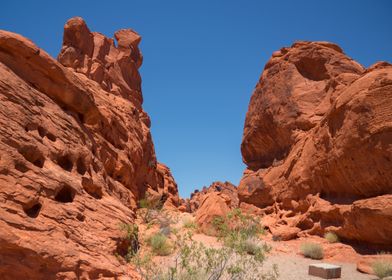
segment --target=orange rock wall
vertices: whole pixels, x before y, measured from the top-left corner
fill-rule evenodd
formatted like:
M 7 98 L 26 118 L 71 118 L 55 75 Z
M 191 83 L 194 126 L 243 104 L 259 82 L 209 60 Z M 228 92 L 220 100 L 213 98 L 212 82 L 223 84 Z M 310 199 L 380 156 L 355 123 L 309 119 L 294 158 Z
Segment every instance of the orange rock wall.
M 238 187 L 238 195 L 241 202 L 265 208 L 275 205 L 274 212 L 277 218 L 270 226 L 275 227 L 283 224 L 301 228 L 304 233 L 321 234 L 329 230 L 335 231 L 344 239 L 366 242 L 392 245 L 392 236 L 390 232 L 392 225 L 391 201 L 392 182 L 392 66 L 382 61 L 366 69 L 345 55 L 337 45 L 325 42 L 298 42 L 289 48 L 284 48 L 274 53 L 265 68 L 252 96 L 246 118 L 241 148 L 244 161 L 248 167 Z M 374 227 L 367 227 L 370 223 Z
M 128 279 L 133 272 L 121 265 L 115 255 L 118 240 L 122 234 L 119 229 L 119 223 L 132 223 L 138 200 L 143 197 L 147 189 L 166 194 L 172 204 L 178 204 L 177 186 L 168 168 L 157 163 L 150 131 L 150 120 L 142 108 L 141 80 L 138 72 L 142 59 L 138 46 L 141 37 L 131 30 L 116 31 L 117 48 L 112 40 L 98 33 L 91 33 L 82 18 L 73 18 L 65 24 L 63 47 L 58 62 L 26 38 L 10 32 L 0 31 L 0 261 L 0 275 L 6 279 L 97 279 L 101 277 Z

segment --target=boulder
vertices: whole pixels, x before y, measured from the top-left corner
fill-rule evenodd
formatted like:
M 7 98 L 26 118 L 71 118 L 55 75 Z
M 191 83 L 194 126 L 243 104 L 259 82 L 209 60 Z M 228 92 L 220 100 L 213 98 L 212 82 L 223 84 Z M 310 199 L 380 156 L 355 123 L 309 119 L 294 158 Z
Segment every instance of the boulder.
M 213 192 L 226 195 L 227 198 L 230 199 L 230 208 L 239 208 L 239 201 L 237 193 L 237 189 L 236 186 L 229 182 L 223 182 L 217 181 L 212 183 L 209 187 L 203 187 L 202 190 L 195 190 L 190 196 L 189 200 L 182 202 L 185 204 L 185 208 L 189 208 L 189 212 L 194 213 L 200 207 L 201 203 L 209 193 L 215 193 Z
M 217 235 L 217 233 L 213 223 L 216 217 L 226 217 L 227 213 L 232 209 L 230 207 L 231 201 L 230 197 L 224 194 L 216 192 L 212 192 L 207 194 L 206 194 L 201 202 L 200 206 L 195 213 L 195 220 L 197 224 L 200 231 L 208 235 Z
M 302 230 L 296 227 L 291 227 L 283 225 L 280 226 L 276 227 L 270 227 L 270 232 L 271 230 L 273 240 L 280 241 L 285 241 L 294 239 L 298 237 L 298 233 Z

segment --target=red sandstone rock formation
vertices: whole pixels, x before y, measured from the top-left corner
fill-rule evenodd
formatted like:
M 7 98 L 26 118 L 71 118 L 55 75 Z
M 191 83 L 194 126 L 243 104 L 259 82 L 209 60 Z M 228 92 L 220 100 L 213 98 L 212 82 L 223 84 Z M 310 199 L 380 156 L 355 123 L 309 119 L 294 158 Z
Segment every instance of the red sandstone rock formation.
M 0 274 L 3 279 L 97 279 L 101 277 L 129 279 L 133 273 L 121 265 L 115 256 L 116 248 L 121 233 L 119 229 L 119 223 L 132 223 L 138 200 L 145 195 L 146 190 L 152 190 L 166 195 L 170 204 L 176 207 L 178 202 L 177 187 L 167 167 L 157 163 L 149 127 L 151 121 L 142 108 L 141 80 L 138 70 L 143 60 L 138 47 L 140 36 L 131 30 L 121 30 L 115 33 L 116 42 L 98 33 L 92 33 L 81 18 L 73 18 L 65 24 L 63 47 L 58 62 L 26 38 L 10 32 L 0 31 L 0 246 Z
M 173 177 L 169 168 L 165 165 L 159 162 L 157 166 L 158 175 L 161 179 L 165 180 L 159 184 L 155 185 L 155 188 L 152 186 L 149 187 L 146 192 L 146 196 L 153 200 L 158 201 L 162 204 L 163 209 L 168 210 L 177 211 L 180 204 L 180 200 L 179 198 L 177 185 Z
M 362 256 L 360 260 L 357 263 L 357 270 L 364 273 L 371 274 L 375 274 L 372 267 L 375 262 L 379 261 L 383 262 L 392 263 L 392 255 L 380 254 L 376 255 L 368 255 Z
M 243 139 L 241 147 L 244 162 L 248 166 L 238 188 L 238 195 L 241 203 L 252 204 L 262 209 L 262 213 L 276 217 L 270 221 L 269 226 L 274 227 L 281 225 L 300 228 L 303 233 L 322 234 L 326 231 L 334 231 L 343 239 L 382 244 L 392 245 L 392 188 L 392 66 L 384 61 L 366 69 L 345 55 L 337 45 L 324 42 L 299 42 L 288 48 L 284 48 L 274 54 L 267 64 L 252 96 L 246 118 Z
M 237 194 L 237 190 L 235 186 L 229 182 L 213 182 L 209 187 L 205 187 L 200 191 L 196 191 L 191 194 L 191 199 L 185 202 L 187 208 L 189 212 L 195 212 L 195 220 L 198 225 L 200 230 L 206 234 L 213 235 L 216 233 L 212 226 L 212 222 L 215 217 L 224 216 L 232 209 L 239 207 L 239 202 Z
M 224 217 L 231 209 L 230 205 L 231 201 L 228 196 L 220 192 L 212 192 L 205 195 L 201 201 L 198 209 L 195 213 L 195 220 L 198 226 L 198 230 L 208 235 L 215 235 L 217 234 L 216 230 L 213 225 L 213 222 L 216 217 Z
M 212 183 L 209 187 L 203 187 L 201 191 L 196 190 L 190 195 L 190 199 L 184 202 L 189 212 L 195 212 L 200 206 L 202 202 L 207 195 L 211 193 L 221 193 L 227 196 L 230 201 L 230 207 L 233 208 L 238 207 L 239 203 L 236 186 L 229 182 L 221 182 L 217 181 Z

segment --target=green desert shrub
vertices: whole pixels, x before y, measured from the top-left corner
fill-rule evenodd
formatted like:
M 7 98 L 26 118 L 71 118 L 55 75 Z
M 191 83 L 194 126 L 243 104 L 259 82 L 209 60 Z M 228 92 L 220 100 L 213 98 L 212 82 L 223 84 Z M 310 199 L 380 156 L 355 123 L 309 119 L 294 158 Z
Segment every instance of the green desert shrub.
M 324 256 L 324 254 L 322 246 L 316 243 L 308 242 L 301 244 L 301 246 L 300 248 L 302 253 L 305 257 L 317 260 L 322 259 Z
M 197 225 L 193 219 L 189 217 L 184 217 L 182 221 L 183 225 L 184 228 L 189 229 L 195 229 L 193 230 L 197 229 Z
M 206 247 L 203 243 L 193 240 L 193 231 L 187 231 L 184 233 L 177 232 L 170 243 L 164 234 L 157 233 L 148 238 L 147 243 L 151 246 L 153 253 L 160 255 L 166 255 L 173 252 L 174 261 L 170 265 L 163 267 L 163 266 L 151 264 L 153 260 L 147 257 L 143 257 L 142 253 L 138 253 L 134 260 L 135 267 L 143 279 L 162 280 L 224 280 L 222 279 L 251 280 L 259 279 L 266 280 L 276 280 L 279 276 L 276 264 L 270 270 L 266 270 L 263 265 L 270 247 L 262 243 L 258 235 L 264 231 L 259 220 L 244 214 L 240 210 L 236 209 L 224 217 L 217 217 L 213 222 L 215 228 L 218 233 L 223 246 L 216 248 L 212 248 Z M 185 228 L 194 228 L 193 221 L 185 220 L 183 223 Z
M 325 232 L 324 238 L 330 243 L 335 243 L 339 242 L 339 238 L 335 233 L 331 232 L 327 232 L 326 234 Z
M 168 240 L 168 238 L 162 233 L 160 232 L 153 235 L 148 238 L 147 242 L 151 247 L 154 253 L 160 256 L 166 256 L 170 254 L 172 250 L 171 246 Z
M 154 196 L 147 193 L 146 193 L 144 198 L 140 199 L 139 202 L 139 208 L 144 208 L 156 210 L 161 210 L 163 206 L 165 199 L 164 195 L 154 197 Z
M 137 225 L 135 224 L 130 225 L 132 224 L 121 223 L 119 227 L 122 232 L 122 236 L 117 242 L 117 248 L 115 254 L 116 256 L 120 256 L 124 258 L 126 262 L 128 262 L 135 256 L 139 249 L 140 248 L 138 234 L 139 230 Z
M 264 259 L 257 258 L 253 255 L 247 254 L 240 254 L 230 247 L 209 248 L 200 242 L 197 242 L 192 239 L 192 233 L 189 232 L 184 235 L 178 235 L 175 244 L 176 251 L 175 260 L 170 266 L 164 268 L 157 265 L 152 265 L 148 258 L 138 255 L 135 259 L 134 263 L 138 272 L 142 275 L 142 279 L 165 280 L 208 280 L 212 279 L 217 280 L 230 279 L 253 280 L 257 279 L 270 280 L 275 280 L 279 278 L 276 265 L 268 272 L 263 266 Z
M 148 208 L 150 207 L 150 203 L 149 203 L 148 199 L 144 198 L 142 199 L 140 199 L 139 202 L 139 208 Z
M 267 244 L 263 244 L 256 238 L 252 237 L 247 239 L 242 242 L 242 250 L 248 254 L 256 256 L 257 255 L 262 253 L 269 252 L 270 250 L 269 246 L 265 245 Z
M 163 196 L 159 197 L 154 197 L 148 194 L 145 194 L 147 195 L 143 198 L 139 200 L 139 208 L 143 211 L 138 212 L 140 213 L 143 220 L 146 224 L 148 224 L 154 221 L 162 209 L 164 201 L 164 197 Z
M 378 278 L 382 279 L 389 276 L 392 276 L 392 262 L 389 261 L 384 259 L 380 259 L 372 263 L 372 268 L 375 274 Z
M 226 217 L 215 217 L 212 222 L 213 226 L 217 232 L 219 239 L 224 242 L 225 246 L 239 250 L 242 250 L 243 243 L 250 238 L 256 238 L 259 234 L 263 234 L 264 230 L 259 220 L 249 215 L 243 214 L 240 209 L 235 209 L 228 213 Z

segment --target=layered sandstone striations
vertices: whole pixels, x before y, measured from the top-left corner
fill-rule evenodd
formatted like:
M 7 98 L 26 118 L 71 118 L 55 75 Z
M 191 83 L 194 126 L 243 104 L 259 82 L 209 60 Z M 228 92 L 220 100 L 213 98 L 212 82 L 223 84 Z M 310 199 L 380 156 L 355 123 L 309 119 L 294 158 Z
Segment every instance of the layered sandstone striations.
M 150 132 L 150 120 L 142 108 L 141 80 L 138 70 L 143 59 L 138 48 L 140 36 L 132 30 L 121 30 L 115 33 L 116 47 L 114 40 L 90 31 L 81 18 L 73 18 L 65 24 L 63 47 L 58 62 L 26 38 L 10 32 L 0 31 L 0 246 L 0 275 L 5 279 L 97 279 L 101 277 L 130 279 L 130 272 L 115 256 L 119 239 L 122 234 L 119 229 L 119 223 L 132 223 L 137 202 L 149 190 L 165 195 L 171 205 L 178 206 L 177 187 L 167 167 L 157 163 Z
M 335 231 L 342 239 L 388 245 L 392 244 L 392 66 L 384 62 L 380 62 L 366 69 L 345 55 L 337 45 L 325 42 L 299 42 L 288 48 L 284 48 L 274 53 L 265 68 L 252 96 L 246 118 L 241 148 L 244 161 L 248 167 L 238 187 L 238 195 L 241 203 L 251 204 L 263 209 L 263 213 L 268 214 L 268 225 L 272 228 L 286 227 L 297 228 L 303 233 L 322 234 L 326 231 Z

